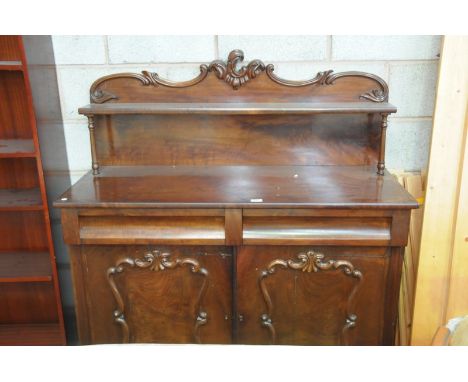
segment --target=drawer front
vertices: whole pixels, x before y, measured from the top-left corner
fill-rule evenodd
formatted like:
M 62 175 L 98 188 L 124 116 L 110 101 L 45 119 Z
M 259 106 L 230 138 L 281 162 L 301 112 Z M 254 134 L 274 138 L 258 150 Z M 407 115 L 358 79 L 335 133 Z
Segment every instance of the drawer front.
M 377 218 L 354 218 L 326 217 L 245 217 L 243 224 L 243 244 L 248 245 L 301 245 L 305 244 L 334 245 L 344 244 L 349 245 L 387 245 L 390 241 L 390 233 L 391 219 L 383 217 Z
M 319 247 L 245 246 L 239 250 L 237 260 L 238 342 L 246 344 L 323 345 L 379 345 L 385 343 L 385 330 L 388 330 L 385 318 L 389 313 L 386 303 L 390 279 L 389 274 L 391 249 L 383 247 Z
M 401 246 L 406 245 L 409 225 L 409 211 L 362 210 L 306 209 L 244 209 L 242 220 L 243 245 L 307 245 L 356 246 Z
M 67 244 L 112 245 L 152 244 L 161 245 L 223 245 L 227 243 L 225 213 L 223 209 L 113 209 L 83 209 L 79 210 L 69 209 L 62 210 L 62 220 L 64 228 L 64 239 Z
M 224 224 L 224 217 L 176 217 L 166 216 L 162 217 L 158 216 L 143 217 L 137 216 L 126 216 L 112 217 L 104 216 L 92 217 L 84 216 L 80 218 L 80 238 L 82 243 L 87 244 L 141 244 L 145 243 L 164 244 L 197 244 L 199 243 L 221 245 L 225 243 Z
M 81 343 L 231 343 L 231 249 L 222 247 L 183 246 L 179 247 L 165 246 L 88 246 L 73 247 L 72 254 L 75 288 L 84 287 L 83 291 L 76 290 L 80 335 Z

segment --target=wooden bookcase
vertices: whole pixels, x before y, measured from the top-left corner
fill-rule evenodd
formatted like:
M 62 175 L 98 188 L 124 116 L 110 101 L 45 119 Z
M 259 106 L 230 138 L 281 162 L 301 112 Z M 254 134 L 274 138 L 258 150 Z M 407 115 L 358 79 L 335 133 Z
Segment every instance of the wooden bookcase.
M 65 336 L 55 258 L 50 227 L 49 214 L 30 85 L 22 38 L 18 36 L 0 36 L 0 345 L 58 345 L 65 344 Z

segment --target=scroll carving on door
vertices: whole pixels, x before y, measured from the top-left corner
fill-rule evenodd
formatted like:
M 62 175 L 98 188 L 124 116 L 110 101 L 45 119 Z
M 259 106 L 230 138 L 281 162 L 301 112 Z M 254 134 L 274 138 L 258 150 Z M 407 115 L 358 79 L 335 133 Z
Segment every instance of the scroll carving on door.
M 340 336 L 340 343 L 344 345 L 348 344 L 347 332 L 351 328 L 355 327 L 357 322 L 357 316 L 353 311 L 354 298 L 359 285 L 362 280 L 363 276 L 361 272 L 355 268 L 351 262 L 343 260 L 325 260 L 325 255 L 311 250 L 311 251 L 299 253 L 295 259 L 276 259 L 270 262 L 266 268 L 260 272 L 259 281 L 259 285 L 266 307 L 266 312 L 260 315 L 261 325 L 269 330 L 271 344 L 275 344 L 277 340 L 277 335 L 272 315 L 274 308 L 272 300 L 266 284 L 266 279 L 274 275 L 277 269 L 280 268 L 310 273 L 314 272 L 334 270 L 342 270 L 344 276 L 350 277 L 355 279 L 355 283 L 348 297 L 346 307 L 346 315 L 343 319 L 343 325 Z
M 203 277 L 203 283 L 199 291 L 195 307 L 196 314 L 194 318 L 193 337 L 196 343 L 201 343 L 199 332 L 201 326 L 206 325 L 208 320 L 208 313 L 202 308 L 203 300 L 209 284 L 208 271 L 200 265 L 198 261 L 192 258 L 179 258 L 171 259 L 171 254 L 166 252 L 161 253 L 160 251 L 156 250 L 146 254 L 141 258 L 134 259 L 127 257 L 116 262 L 115 266 L 108 268 L 107 273 L 107 279 L 116 302 L 117 307 L 113 312 L 113 319 L 122 329 L 122 343 L 129 343 L 131 336 L 130 329 L 125 316 L 125 305 L 124 300 L 117 286 L 115 279 L 116 276 L 123 273 L 127 269 L 148 269 L 154 272 L 158 272 L 175 269 L 179 267 L 185 267 L 189 269 L 192 274 Z

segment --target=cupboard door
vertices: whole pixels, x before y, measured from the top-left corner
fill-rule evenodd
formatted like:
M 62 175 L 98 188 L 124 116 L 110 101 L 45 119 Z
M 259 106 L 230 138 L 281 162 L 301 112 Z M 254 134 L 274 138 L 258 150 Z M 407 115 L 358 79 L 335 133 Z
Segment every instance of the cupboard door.
M 90 333 L 80 333 L 84 342 L 101 343 L 231 343 L 231 266 L 232 256 L 229 248 L 222 247 L 118 246 L 84 246 L 73 256 L 81 256 L 81 264 L 85 265 L 81 271 L 84 279 L 87 313 L 89 324 L 85 326 Z
M 342 344 L 359 345 L 375 345 L 382 344 L 385 327 L 384 321 L 387 279 L 391 249 L 379 247 L 368 248 L 334 247 L 312 247 L 246 246 L 239 249 L 236 263 L 238 318 L 238 343 L 250 344 L 338 345 Z

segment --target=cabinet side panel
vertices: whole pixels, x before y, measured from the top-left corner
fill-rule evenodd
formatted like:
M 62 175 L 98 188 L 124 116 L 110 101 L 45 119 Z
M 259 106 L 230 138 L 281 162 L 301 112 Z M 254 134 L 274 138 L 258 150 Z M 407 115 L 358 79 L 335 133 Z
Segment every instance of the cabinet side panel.
M 75 308 L 79 340 L 82 345 L 90 344 L 90 332 L 88 310 L 88 306 L 89 300 L 86 291 L 87 286 L 86 281 L 86 265 L 83 261 L 83 257 L 81 253 L 81 246 L 69 245 L 68 248 L 72 273 Z
M 403 247 L 391 247 L 391 257 L 389 262 L 388 271 L 386 292 L 385 301 L 385 320 L 384 345 L 393 345 L 395 341 L 395 336 L 398 311 L 398 302 L 400 287 L 404 249 Z

